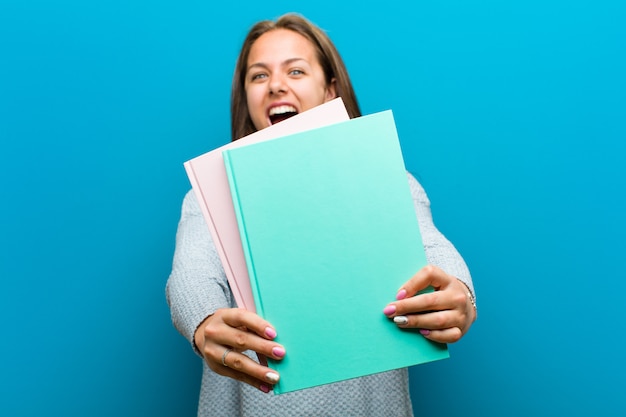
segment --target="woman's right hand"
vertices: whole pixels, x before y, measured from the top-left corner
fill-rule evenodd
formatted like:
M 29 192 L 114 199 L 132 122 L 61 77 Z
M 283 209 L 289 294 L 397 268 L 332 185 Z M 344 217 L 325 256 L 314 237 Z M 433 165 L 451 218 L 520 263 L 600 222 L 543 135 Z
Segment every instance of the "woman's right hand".
M 255 387 L 267 394 L 279 379 L 279 375 L 273 370 L 266 366 L 265 356 L 280 360 L 285 356 L 285 348 L 272 340 L 276 337 L 276 331 L 269 323 L 254 313 L 240 308 L 219 309 L 213 314 L 205 319 L 198 328 L 194 336 L 195 343 L 210 368 L 217 373 L 246 383 Z M 247 350 L 255 351 L 259 355 L 260 364 L 241 353 Z

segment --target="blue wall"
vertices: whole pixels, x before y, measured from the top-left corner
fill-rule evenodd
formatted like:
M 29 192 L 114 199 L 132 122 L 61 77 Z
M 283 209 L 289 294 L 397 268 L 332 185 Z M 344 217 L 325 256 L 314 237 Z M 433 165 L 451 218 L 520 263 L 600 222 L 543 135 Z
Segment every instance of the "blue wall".
M 626 6 L 619 1 L 412 2 L 387 8 L 337 6 L 340 2 L 322 0 L 296 9 L 329 31 L 345 58 L 365 113 L 393 108 L 409 168 L 429 191 L 436 223 L 463 253 L 475 277 L 481 317 L 465 340 L 451 347 L 452 359 L 411 369 L 416 415 L 545 416 L 622 415 L 626 412 L 623 313 L 626 271 L 623 260 L 625 227 L 626 53 Z M 181 199 L 189 186 L 181 163 L 227 141 L 229 86 L 236 53 L 248 26 L 258 19 L 275 17 L 294 8 L 293 2 L 232 2 L 215 6 L 210 2 L 112 1 L 104 2 L 4 0 L 0 3 L 0 277 L 1 281 L 0 415 L 195 416 L 201 364 L 171 325 L 163 291 L 169 271 Z

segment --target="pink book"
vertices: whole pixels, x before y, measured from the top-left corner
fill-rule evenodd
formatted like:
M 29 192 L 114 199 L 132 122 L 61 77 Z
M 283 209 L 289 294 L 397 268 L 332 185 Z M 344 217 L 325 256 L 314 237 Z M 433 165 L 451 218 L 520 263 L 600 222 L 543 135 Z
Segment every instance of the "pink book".
M 218 148 L 185 162 L 184 166 L 198 201 L 221 260 L 230 286 L 238 306 L 254 312 L 256 311 L 240 236 L 226 172 L 221 151 L 305 131 L 349 120 L 348 115 L 341 98 L 337 98 L 293 117 Z

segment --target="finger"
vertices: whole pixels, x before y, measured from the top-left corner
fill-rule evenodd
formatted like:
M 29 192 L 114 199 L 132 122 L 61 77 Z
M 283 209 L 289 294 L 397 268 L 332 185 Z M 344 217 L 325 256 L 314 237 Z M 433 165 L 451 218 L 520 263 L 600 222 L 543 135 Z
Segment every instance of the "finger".
M 220 357 L 219 363 L 214 362 L 209 364 L 212 369 L 222 375 L 229 376 L 257 387 L 261 389 L 263 384 L 268 384 L 272 385 L 277 383 L 280 377 L 278 373 L 271 369 L 260 365 L 245 354 L 229 349 L 225 349 L 223 353 Z
M 451 328 L 436 330 L 431 330 L 423 329 L 419 332 L 425 337 L 430 340 L 441 343 L 454 343 L 460 340 L 463 334 L 460 328 L 456 327 Z
M 230 347 L 237 351 L 242 352 L 248 350 L 252 350 L 262 355 L 278 360 L 282 359 L 285 354 L 285 350 L 283 346 L 271 340 L 261 337 L 257 334 L 249 331 L 248 326 L 241 323 L 250 323 L 249 319 L 250 315 L 258 317 L 253 313 L 245 311 L 238 311 L 235 309 L 234 313 L 227 310 L 217 311 L 214 317 L 203 330 L 205 343 L 205 351 L 214 361 L 218 361 L 219 357 L 225 348 L 224 346 Z M 233 325 L 239 325 L 234 328 Z
M 403 299 L 414 295 L 430 286 L 437 290 L 445 287 L 451 283 L 455 278 L 445 273 L 444 271 L 437 267 L 432 265 L 427 265 L 420 270 L 399 289 L 396 297 L 398 300 Z
M 390 317 L 414 313 L 425 313 L 435 311 L 457 309 L 457 297 L 454 293 L 447 290 L 441 291 L 434 291 L 417 295 L 409 298 L 391 303 L 382 311 Z
M 254 377 L 251 375 L 232 369 L 222 365 L 221 364 L 217 365 L 208 365 L 213 371 L 223 376 L 227 377 L 243 382 L 256 388 L 263 392 L 267 393 L 273 389 L 273 383 Z
M 453 280 L 443 288 L 435 291 L 426 292 L 391 303 L 384 311 L 388 316 L 399 315 L 410 313 L 427 312 L 441 310 L 461 310 L 466 312 L 471 301 L 469 293 L 464 284 L 454 277 Z
M 236 309 L 229 309 L 224 311 L 223 317 L 223 321 L 230 326 L 236 328 L 244 328 L 253 332 L 260 336 L 269 340 L 273 340 L 276 336 L 276 331 L 271 324 L 256 314 L 244 309 L 238 308 Z
M 250 359 L 247 355 L 235 351 L 231 351 L 224 355 L 223 365 L 226 367 L 247 375 L 251 376 L 257 379 L 266 381 L 273 384 L 277 383 L 279 380 L 279 374 L 271 369 L 259 365 L 254 361 Z
M 205 358 L 207 353 L 216 363 L 220 360 L 225 347 L 229 347 L 238 352 L 243 352 L 249 350 L 253 351 L 262 356 L 270 357 L 276 360 L 280 360 L 285 356 L 286 352 L 283 346 L 275 342 L 264 339 L 253 333 L 229 326 L 225 324 L 220 326 L 207 326 L 204 331 L 205 333 Z
M 393 318 L 394 323 L 399 327 L 406 328 L 415 328 L 433 330 L 440 330 L 455 327 L 463 327 L 464 319 L 461 313 L 453 310 L 446 310 L 444 311 L 438 311 L 429 313 L 419 314 L 398 315 Z

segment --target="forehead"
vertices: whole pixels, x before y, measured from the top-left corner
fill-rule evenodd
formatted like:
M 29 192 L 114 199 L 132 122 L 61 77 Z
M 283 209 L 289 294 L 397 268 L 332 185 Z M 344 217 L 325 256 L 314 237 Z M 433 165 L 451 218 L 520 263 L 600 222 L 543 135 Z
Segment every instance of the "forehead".
M 260 36 L 252 45 L 248 58 L 248 66 L 258 63 L 278 63 L 295 58 L 302 58 L 312 63 L 317 61 L 313 44 L 301 34 L 287 29 L 274 29 Z

